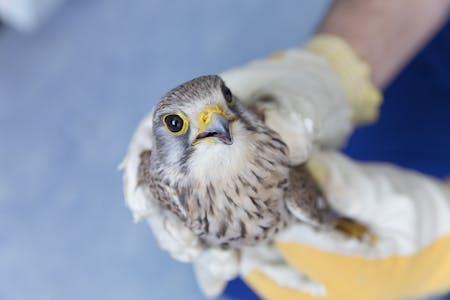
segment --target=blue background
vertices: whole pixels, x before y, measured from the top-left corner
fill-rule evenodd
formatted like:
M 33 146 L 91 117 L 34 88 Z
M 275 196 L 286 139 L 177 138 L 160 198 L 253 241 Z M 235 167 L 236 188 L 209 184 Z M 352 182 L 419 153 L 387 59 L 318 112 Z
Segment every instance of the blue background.
M 159 249 L 145 224 L 134 225 L 123 201 L 120 173 L 116 168 L 124 155 L 130 138 L 138 122 L 166 90 L 194 76 L 218 72 L 281 49 L 301 44 L 311 32 L 329 3 L 325 0 L 296 1 L 222 0 L 218 1 L 74 0 L 67 2 L 35 32 L 25 35 L 8 28 L 0 27 L 0 299 L 204 299 L 198 289 L 190 266 L 176 262 Z M 380 121 L 377 125 L 358 130 L 346 150 L 356 158 L 385 160 L 412 167 L 439 176 L 450 175 L 449 108 L 450 33 L 447 28 L 446 38 L 441 38 L 433 49 L 422 53 L 387 91 Z M 234 281 L 227 290 L 226 297 L 248 299 L 256 297 L 238 281 Z

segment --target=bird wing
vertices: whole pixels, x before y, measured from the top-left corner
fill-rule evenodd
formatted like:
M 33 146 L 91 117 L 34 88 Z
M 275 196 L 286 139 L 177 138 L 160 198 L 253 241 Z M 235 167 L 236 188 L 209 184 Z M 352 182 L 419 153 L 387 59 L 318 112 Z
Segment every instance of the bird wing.
M 288 210 L 298 219 L 308 224 L 315 226 L 334 226 L 336 221 L 339 217 L 339 214 L 332 209 L 328 203 L 324 195 L 313 177 L 304 163 L 303 164 L 291 167 L 289 174 L 289 184 L 287 194 L 285 199 Z
M 178 202 L 178 197 L 172 189 L 150 174 L 150 160 L 152 152 L 152 138 L 153 134 L 152 127 L 153 124 L 152 119 L 153 111 L 142 120 L 135 133 L 132 139 L 126 156 L 121 166 L 124 171 L 124 176 L 123 178 L 126 203 L 133 214 L 135 221 L 138 221 L 148 217 L 155 213 L 159 214 L 166 210 L 161 207 L 165 207 L 174 212 L 181 218 L 184 214 L 180 210 L 181 205 L 177 206 L 172 204 Z
M 291 214 L 301 221 L 318 228 L 335 230 L 344 234 L 345 236 L 367 241 L 374 242 L 377 240 L 376 236 L 371 232 L 370 228 L 356 220 L 345 216 L 333 209 L 309 170 L 305 164 L 295 166 L 291 167 L 289 175 L 289 184 L 287 194 L 285 199 L 286 205 Z
M 149 216 L 153 212 L 159 209 L 151 194 L 144 187 L 141 183 L 143 171 L 142 166 L 143 160 L 148 158 L 151 153 L 152 145 L 152 119 L 153 111 L 151 111 L 141 122 L 134 134 L 129 146 L 127 154 L 120 167 L 123 171 L 123 179 L 125 200 L 127 205 L 132 212 L 135 221 L 141 220 Z
M 135 132 L 129 146 L 128 152 L 120 167 L 124 173 L 123 177 L 124 191 L 127 206 L 133 212 L 134 221 L 147 220 L 161 248 L 165 249 L 177 260 L 186 262 L 191 261 L 203 251 L 203 246 L 198 237 L 167 209 L 164 209 L 161 205 L 161 199 L 154 199 L 156 194 L 158 198 L 162 195 L 152 192 L 149 182 L 151 179 L 149 172 L 149 164 L 152 148 L 152 122 L 153 110 L 143 119 Z

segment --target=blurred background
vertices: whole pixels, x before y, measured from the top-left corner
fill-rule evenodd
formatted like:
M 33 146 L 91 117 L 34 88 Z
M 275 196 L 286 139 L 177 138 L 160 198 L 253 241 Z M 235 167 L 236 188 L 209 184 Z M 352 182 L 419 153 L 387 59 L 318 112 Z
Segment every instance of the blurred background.
M 0 100 L 0 299 L 204 299 L 194 280 L 191 266 L 176 262 L 158 247 L 146 224 L 133 224 L 130 212 L 125 206 L 122 192 L 121 173 L 117 170 L 132 134 L 139 121 L 165 91 L 198 75 L 216 73 L 256 58 L 264 57 L 277 50 L 300 45 L 309 36 L 327 8 L 328 0 L 291 1 L 229 0 L 209 1 L 89 0 L 0 0 Z M 345 151 L 356 158 L 389 161 L 442 177 L 450 175 L 450 143 L 448 137 L 450 107 L 448 73 L 450 61 L 436 58 L 436 52 L 450 53 L 450 29 L 448 25 L 439 36 L 419 55 L 387 90 L 379 124 L 358 130 Z M 240 281 L 236 279 L 227 289 L 224 299 L 257 299 Z M 440 78 L 428 84 L 409 84 L 431 76 Z M 411 102 L 411 95 L 422 96 L 426 101 Z M 430 101 L 435 103 L 431 112 Z

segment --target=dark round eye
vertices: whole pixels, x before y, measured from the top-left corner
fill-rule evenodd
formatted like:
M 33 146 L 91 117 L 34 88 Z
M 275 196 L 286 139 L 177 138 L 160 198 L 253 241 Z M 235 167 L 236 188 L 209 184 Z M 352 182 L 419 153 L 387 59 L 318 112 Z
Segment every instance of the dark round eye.
M 227 103 L 232 103 L 233 99 L 233 98 L 232 94 L 230 90 L 227 86 L 223 85 L 221 87 L 223 95 Z
M 171 114 L 164 117 L 164 121 L 169 131 L 176 133 L 180 132 L 183 128 L 184 122 L 182 118 L 178 115 L 174 114 Z

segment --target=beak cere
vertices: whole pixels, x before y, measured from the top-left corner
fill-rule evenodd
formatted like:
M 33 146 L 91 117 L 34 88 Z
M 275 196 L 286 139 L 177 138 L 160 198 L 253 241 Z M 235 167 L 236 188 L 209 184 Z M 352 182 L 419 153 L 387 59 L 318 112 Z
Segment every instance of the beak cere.
M 208 140 L 222 143 L 230 146 L 233 142 L 232 137 L 230 131 L 230 124 L 231 120 L 221 111 L 207 111 L 202 113 L 203 116 L 200 117 L 200 129 L 194 141 L 194 144 L 203 140 Z

